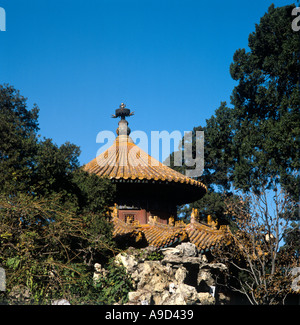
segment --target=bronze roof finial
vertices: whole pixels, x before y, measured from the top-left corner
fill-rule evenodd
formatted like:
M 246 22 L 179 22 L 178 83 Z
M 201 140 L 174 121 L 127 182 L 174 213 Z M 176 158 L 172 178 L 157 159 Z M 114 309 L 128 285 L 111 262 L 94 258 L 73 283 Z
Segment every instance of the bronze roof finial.
M 125 120 L 126 115 L 127 116 L 131 116 L 134 115 L 134 112 L 130 112 L 130 109 L 126 108 L 125 109 L 126 105 L 123 103 L 121 103 L 119 107 L 120 108 L 115 110 L 115 115 L 112 115 L 112 119 L 113 118 L 121 117 L 121 120 Z

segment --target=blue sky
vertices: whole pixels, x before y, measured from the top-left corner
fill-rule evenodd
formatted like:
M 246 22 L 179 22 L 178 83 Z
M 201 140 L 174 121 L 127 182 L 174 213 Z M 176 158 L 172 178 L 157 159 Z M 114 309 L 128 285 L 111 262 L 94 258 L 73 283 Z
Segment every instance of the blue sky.
M 178 130 L 182 133 L 205 123 L 222 101 L 230 102 L 230 95 L 235 83 L 230 77 L 229 68 L 235 49 L 247 47 L 248 37 L 272 2 L 276 7 L 290 4 L 294 1 L 275 1 L 260 0 L 246 1 L 154 0 L 4 0 L 0 0 L 0 6 L 6 10 L 6 32 L 0 32 L 0 83 L 8 83 L 19 89 L 22 95 L 28 98 L 29 108 L 36 102 L 40 109 L 40 135 L 53 139 L 59 146 L 67 140 L 81 147 L 80 163 L 84 164 L 93 159 L 101 144 L 96 144 L 96 136 L 99 131 L 106 130 L 116 131 L 118 121 L 110 117 L 122 101 L 136 114 L 128 119 L 131 130 L 143 130 L 150 136 L 151 130 Z

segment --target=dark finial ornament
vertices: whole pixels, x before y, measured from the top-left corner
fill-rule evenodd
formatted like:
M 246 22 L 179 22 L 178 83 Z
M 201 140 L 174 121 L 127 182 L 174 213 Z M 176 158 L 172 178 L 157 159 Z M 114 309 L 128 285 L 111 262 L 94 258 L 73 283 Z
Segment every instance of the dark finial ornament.
M 130 109 L 126 108 L 125 107 L 127 106 L 123 103 L 122 102 L 118 109 L 115 110 L 115 115 L 112 115 L 112 119 L 113 118 L 121 117 L 121 120 L 125 120 L 125 117 L 134 115 L 134 112 L 130 112 Z

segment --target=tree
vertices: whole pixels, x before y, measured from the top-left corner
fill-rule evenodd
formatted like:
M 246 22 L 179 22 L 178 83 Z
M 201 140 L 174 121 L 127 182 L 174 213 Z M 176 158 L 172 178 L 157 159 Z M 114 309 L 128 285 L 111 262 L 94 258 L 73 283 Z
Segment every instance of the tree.
M 54 193 L 59 193 L 65 196 L 72 191 L 73 184 L 72 183 L 72 173 L 79 168 L 79 162 L 78 158 L 80 154 L 80 150 L 78 146 L 67 142 L 59 147 L 53 143 L 51 139 L 45 139 L 37 143 L 36 155 L 34 157 L 34 165 L 32 169 L 30 188 L 31 192 L 37 193 L 43 196 L 48 196 Z
M 188 205 L 190 206 L 179 207 L 178 214 L 189 216 L 192 208 L 198 208 L 200 220 L 206 221 L 207 215 L 211 215 L 215 219 L 219 219 L 219 221 L 224 222 L 225 212 L 224 197 L 232 195 L 233 176 L 235 160 L 233 151 L 234 123 L 232 109 L 228 108 L 226 102 L 222 102 L 220 106 L 212 117 L 206 120 L 206 124 L 203 128 L 202 126 L 194 127 L 192 133 L 192 142 L 193 158 L 202 153 L 196 153 L 197 148 L 195 143 L 196 131 L 204 131 L 204 170 L 202 175 L 196 179 L 202 182 L 207 186 L 207 194 L 201 199 Z M 185 173 L 187 168 L 185 160 L 181 166 L 174 166 L 174 152 L 170 157 L 170 166 L 181 173 Z M 182 141 L 183 145 L 179 150 L 183 150 L 187 140 L 183 137 Z M 230 222 L 229 218 L 226 222 Z
M 61 205 L 59 196 L 48 198 L 36 198 L 28 195 L 20 194 L 10 199 L 0 194 L 0 265 L 6 269 L 6 292 L 1 295 L 4 303 L 36 303 L 41 304 L 48 303 L 52 300 L 63 298 L 68 299 L 72 304 L 85 303 L 105 303 L 105 301 L 99 301 L 99 296 L 103 296 L 107 287 L 95 287 L 92 280 L 93 268 L 93 263 L 96 257 L 97 262 L 106 262 L 116 249 L 111 236 L 112 224 L 105 221 L 102 214 L 90 212 L 80 214 L 67 209 L 65 205 Z M 28 290 L 27 299 L 18 297 L 24 289 Z M 122 277 L 125 281 L 126 277 L 123 271 Z M 116 300 L 110 298 L 114 303 Z
M 101 178 L 94 174 L 90 174 L 80 169 L 73 173 L 73 183 L 76 187 L 74 191 L 76 194 L 80 211 L 85 212 L 89 212 L 101 214 L 107 214 L 107 206 L 112 207 L 115 201 L 115 197 L 116 189 L 115 185 L 112 185 L 110 179 L 106 178 Z
M 246 192 L 251 191 L 258 194 L 280 184 L 292 198 L 294 202 L 298 201 L 300 192 L 299 171 L 299 149 L 300 127 L 299 104 L 300 100 L 299 83 L 300 59 L 299 61 L 300 45 L 298 35 L 291 27 L 293 5 L 276 8 L 272 5 L 256 26 L 254 32 L 249 35 L 249 51 L 238 49 L 233 56 L 233 62 L 230 67 L 231 77 L 239 83 L 233 90 L 231 98 L 232 108 L 227 107 L 226 103 L 222 103 L 213 116 L 206 121 L 206 125 L 194 128 L 193 133 L 199 130 L 204 130 L 205 140 L 204 155 L 205 167 L 204 172 L 200 179 L 208 186 L 208 195 L 194 204 L 201 209 L 207 199 L 211 208 L 215 201 L 218 209 L 214 214 L 224 212 L 224 207 L 220 209 L 223 196 L 230 195 L 233 188 Z M 182 173 L 187 169 L 185 165 L 181 169 Z M 210 193 L 217 193 L 212 197 Z
M 232 140 L 234 135 L 233 126 L 234 122 L 231 109 L 227 107 L 226 102 L 222 102 L 219 108 L 215 111 L 215 115 L 206 120 L 206 126 L 194 128 L 193 132 L 204 130 L 204 159 L 205 167 L 203 173 L 199 179 L 207 185 L 208 191 L 206 195 L 200 200 L 192 204 L 193 207 L 198 209 L 198 210 L 205 221 L 207 215 L 211 215 L 212 217 L 221 221 L 225 216 L 225 211 L 224 198 L 229 195 L 232 195 L 231 189 L 233 178 L 234 160 Z
M 103 179 L 83 171 L 79 164 L 80 147 L 67 142 L 58 147 L 51 139 L 40 140 L 38 134 L 38 109 L 36 105 L 30 111 L 27 107 L 26 99 L 12 86 L 0 86 L 0 264 L 7 270 L 7 300 L 11 302 L 9 295 L 22 287 L 31 292 L 31 302 L 41 303 L 62 297 L 82 301 L 86 299 L 99 301 L 99 294 L 106 295 L 94 286 L 92 280 L 92 266 L 95 261 L 107 261 L 116 249 L 112 240 L 112 225 L 109 221 L 110 209 L 114 202 L 115 188 L 108 179 Z M 123 271 L 115 270 L 118 277 L 126 277 Z M 108 290 L 105 283 L 100 285 L 101 290 Z
M 0 191 L 10 193 L 20 190 L 28 190 L 32 170 L 37 147 L 38 117 L 39 108 L 35 105 L 31 110 L 27 109 L 26 99 L 14 87 L 6 85 L 0 85 Z
M 271 4 L 267 13 L 261 18 L 260 23 L 256 25 L 255 31 L 249 35 L 249 53 L 244 49 L 237 50 L 233 57 L 233 62 L 230 67 L 230 72 L 233 79 L 238 81 L 238 85 L 233 90 L 231 100 L 234 106 L 232 110 L 234 121 L 234 136 L 232 140 L 234 157 L 233 185 L 244 191 L 252 191 L 257 194 L 273 189 L 273 196 L 278 190 L 278 184 L 287 193 L 295 204 L 294 209 L 296 213 L 292 213 L 289 206 L 285 212 L 287 219 L 299 222 L 299 207 L 296 203 L 299 198 L 300 190 L 299 173 L 300 161 L 299 156 L 300 118 L 299 114 L 300 92 L 299 84 L 300 62 L 299 58 L 300 50 L 299 35 L 291 29 L 291 25 L 293 5 L 276 8 Z M 286 235 L 287 245 L 297 228 L 296 222 Z
M 81 170 L 79 162 L 80 148 L 74 144 L 67 142 L 58 147 L 51 139 L 44 138 L 40 140 L 38 134 L 38 114 L 39 110 L 36 104 L 30 111 L 27 107 L 27 99 L 20 95 L 20 92 L 10 85 L 0 85 L 0 192 L 9 195 L 27 194 L 44 198 L 59 194 L 61 204 L 65 204 L 81 211 L 103 212 L 103 207 L 107 205 L 113 205 L 114 187 L 109 181 L 87 173 Z
M 258 194 L 251 192 L 247 194 L 237 194 L 235 197 L 227 198 L 225 202 L 227 213 L 235 217 L 237 228 L 234 234 L 231 238 L 233 242 L 230 249 L 216 252 L 216 257 L 221 261 L 227 264 L 231 271 L 228 286 L 234 291 L 240 292 L 246 296 L 251 304 L 285 304 L 287 298 L 292 294 L 291 286 L 293 279 L 291 271 L 299 262 L 297 254 L 293 247 L 281 246 L 286 233 L 291 231 L 289 218 L 287 218 L 286 212 L 293 213 L 295 208 L 295 204 L 282 188 L 276 187 L 274 197 L 271 199 L 266 190 Z
M 204 154 L 205 168 L 200 180 L 208 186 L 208 195 L 184 209 L 185 214 L 190 214 L 189 209 L 196 206 L 203 216 L 210 214 L 219 218 L 226 213 L 226 219 L 231 221 L 234 243 L 229 250 L 220 252 L 215 256 L 230 266 L 230 280 L 228 285 L 233 289 L 245 295 L 252 304 L 284 304 L 291 293 L 292 270 L 299 260 L 299 207 L 297 203 L 299 196 L 299 154 L 300 118 L 299 111 L 300 95 L 299 91 L 300 53 L 299 35 L 292 30 L 291 26 L 293 5 L 276 8 L 272 5 L 256 26 L 254 32 L 249 35 L 249 51 L 240 48 L 235 52 L 230 69 L 231 77 L 238 82 L 231 95 L 232 108 L 227 107 L 226 103 L 222 103 L 213 116 L 206 121 L 206 125 L 194 128 L 193 133 L 197 130 L 204 130 L 205 140 Z M 185 171 L 186 166 L 182 165 L 181 172 Z M 193 142 L 194 154 L 196 147 Z
M 300 98 L 299 85 L 299 79 L 300 63 L 299 59 L 300 47 L 299 36 L 291 27 L 293 5 L 276 8 L 271 4 L 267 13 L 261 18 L 260 23 L 256 25 L 255 31 L 249 35 L 249 53 L 244 49 L 238 49 L 233 56 L 233 62 L 230 67 L 231 77 L 239 83 L 232 92 L 231 101 L 234 106 L 233 113 L 235 122 L 233 144 L 235 151 L 234 185 L 246 191 L 250 189 L 257 190 L 261 188 L 273 186 L 273 177 L 277 176 L 276 182 L 281 184 L 297 201 L 299 194 L 299 143 L 300 126 L 299 107 Z

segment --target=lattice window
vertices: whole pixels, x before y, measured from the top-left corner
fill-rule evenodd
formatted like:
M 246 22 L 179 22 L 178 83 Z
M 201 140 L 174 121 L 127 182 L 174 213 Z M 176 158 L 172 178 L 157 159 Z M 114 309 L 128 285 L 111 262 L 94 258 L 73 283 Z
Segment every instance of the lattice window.
M 125 222 L 130 224 L 134 222 L 135 220 L 135 215 L 133 214 L 125 214 Z

